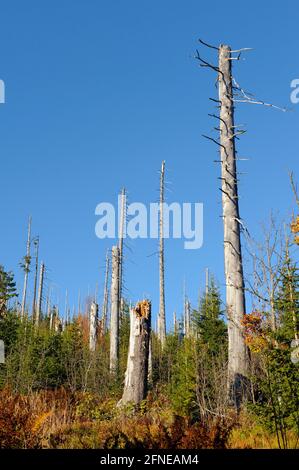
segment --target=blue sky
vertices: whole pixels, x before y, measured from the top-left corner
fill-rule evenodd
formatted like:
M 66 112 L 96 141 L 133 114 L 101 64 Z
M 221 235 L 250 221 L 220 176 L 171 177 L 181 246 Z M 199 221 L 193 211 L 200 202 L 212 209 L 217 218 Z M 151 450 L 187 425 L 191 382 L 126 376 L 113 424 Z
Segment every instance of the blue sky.
M 83 297 L 99 282 L 99 300 L 102 300 L 105 252 L 114 240 L 98 240 L 95 235 L 95 207 L 100 201 L 116 202 L 118 192 L 123 185 L 128 189 L 129 202 L 138 201 L 147 204 L 157 200 L 161 160 L 166 159 L 168 188 L 167 201 L 204 202 L 204 246 L 198 250 L 184 250 L 182 240 L 166 240 L 166 308 L 169 321 L 174 310 L 181 312 L 184 278 L 190 299 L 196 306 L 199 287 L 203 287 L 205 267 L 209 267 L 222 287 L 224 282 L 222 246 L 221 195 L 219 189 L 219 167 L 212 161 L 218 159 L 215 145 L 202 138 L 201 134 L 209 134 L 214 124 L 207 114 L 215 111 L 209 97 L 217 97 L 214 73 L 199 67 L 193 56 L 200 37 L 212 44 L 229 43 L 233 48 L 250 47 L 255 49 L 243 56 L 246 60 L 235 63 L 234 75 L 242 86 L 264 100 L 290 107 L 290 81 L 299 77 L 298 52 L 299 48 L 297 7 L 295 0 L 282 3 L 251 1 L 249 6 L 234 4 L 228 9 L 223 2 L 135 0 L 121 1 L 109 0 L 17 1 L 1 2 L 0 55 L 0 77 L 6 84 L 6 103 L 0 106 L 1 199 L 0 262 L 13 271 L 20 287 L 24 276 L 17 264 L 25 253 L 27 219 L 30 213 L 33 218 L 33 234 L 41 236 L 40 255 L 47 267 L 47 286 L 54 284 L 55 297 L 63 306 L 65 288 L 69 290 L 70 304 L 77 303 L 78 289 Z M 251 159 L 241 163 L 240 202 L 241 214 L 252 234 L 258 236 L 260 223 L 269 217 L 271 209 L 288 218 L 294 206 L 288 180 L 288 169 L 294 170 L 298 177 L 298 103 L 288 114 L 260 106 L 238 105 L 236 122 L 246 124 L 248 132 L 238 143 L 239 153 Z M 158 307 L 158 258 L 152 255 L 158 245 L 152 240 L 128 241 L 125 256 L 125 285 L 128 298 L 134 301 L 146 294 L 152 298 L 154 315 Z M 215 51 L 201 48 L 202 55 L 216 63 Z

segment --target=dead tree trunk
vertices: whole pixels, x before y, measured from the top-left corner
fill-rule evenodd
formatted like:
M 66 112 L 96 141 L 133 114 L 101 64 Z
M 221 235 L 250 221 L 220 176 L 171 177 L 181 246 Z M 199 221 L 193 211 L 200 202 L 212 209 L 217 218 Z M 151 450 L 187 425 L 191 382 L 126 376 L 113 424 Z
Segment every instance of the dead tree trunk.
M 123 405 L 130 402 L 138 404 L 145 399 L 147 393 L 148 377 L 149 353 L 151 325 L 151 305 L 149 301 L 145 300 L 137 303 L 136 307 L 130 309 L 130 336 L 128 357 L 123 396 L 119 404 Z
M 96 349 L 97 338 L 98 324 L 98 305 L 96 302 L 92 302 L 90 308 L 89 330 L 89 347 L 90 351 L 94 352 Z
M 31 224 L 32 220 L 31 216 L 29 217 L 28 228 L 27 238 L 26 255 L 24 261 L 24 272 L 25 270 L 24 281 L 23 292 L 21 308 L 21 318 L 23 318 L 25 314 L 26 302 L 27 292 L 28 278 L 30 267 L 30 261 L 31 263 L 30 255 L 31 235 Z
M 235 403 L 239 402 L 244 395 L 245 378 L 247 371 L 247 352 L 243 334 L 242 318 L 245 313 L 245 296 L 240 234 L 240 222 L 238 196 L 236 163 L 234 113 L 231 62 L 231 50 L 229 46 L 221 45 L 219 49 L 219 79 L 220 123 L 220 139 L 222 195 L 224 234 L 224 255 L 226 286 L 226 304 L 228 327 L 228 377 L 230 394 Z
M 34 320 L 36 313 L 36 300 L 37 288 L 38 268 L 38 264 L 39 244 L 39 239 L 38 237 L 34 239 L 35 253 L 35 266 L 34 285 L 33 299 L 32 306 L 32 317 Z
M 186 298 L 185 305 L 185 334 L 187 338 L 189 338 L 191 333 L 191 317 L 190 319 L 191 309 L 190 303 Z
M 110 372 L 115 375 L 118 371 L 119 349 L 119 308 L 120 304 L 119 299 L 119 250 L 118 246 L 112 246 L 112 270 L 111 293 L 111 308 L 110 331 Z
M 41 312 L 42 299 L 43 291 L 43 286 L 44 276 L 45 266 L 43 262 L 42 261 L 40 268 L 40 274 L 39 283 L 38 296 L 36 314 L 35 321 L 35 325 L 38 326 L 40 318 Z
M 109 257 L 109 252 L 107 249 L 106 258 L 105 281 L 104 286 L 104 293 L 102 311 L 102 333 L 104 334 L 106 333 L 107 323 L 108 303 L 108 289 L 109 269 L 110 260 Z
M 124 229 L 126 217 L 126 191 L 123 187 L 120 197 L 120 205 L 119 228 L 119 238 L 118 242 L 119 252 L 119 303 L 120 303 L 119 307 L 120 319 L 122 319 L 123 313 L 123 307 L 122 309 L 123 304 L 122 299 L 123 277 L 123 247 Z
M 173 315 L 173 329 L 175 336 L 178 332 L 177 317 L 176 312 L 174 312 Z
M 166 329 L 165 306 L 165 291 L 164 268 L 164 188 L 165 166 L 165 161 L 162 162 L 160 181 L 160 200 L 159 223 L 159 265 L 160 283 L 159 287 L 160 291 L 159 312 L 158 323 L 158 337 L 160 341 L 163 349 L 166 339 Z

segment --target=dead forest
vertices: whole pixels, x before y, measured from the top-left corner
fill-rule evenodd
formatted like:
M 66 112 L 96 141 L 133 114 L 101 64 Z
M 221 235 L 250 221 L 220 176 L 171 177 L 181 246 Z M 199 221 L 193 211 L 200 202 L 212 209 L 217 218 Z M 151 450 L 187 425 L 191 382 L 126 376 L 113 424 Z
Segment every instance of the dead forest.
M 202 136 L 210 141 L 219 170 L 219 180 L 210 182 L 214 189 L 208 197 L 221 198 L 223 227 L 223 270 L 224 298 L 213 274 L 206 269 L 206 285 L 197 305 L 192 305 L 186 294 L 181 314 L 169 312 L 166 302 L 171 294 L 164 289 L 167 270 L 164 229 L 165 175 L 167 171 L 167 158 L 161 162 L 159 186 L 159 232 L 156 275 L 159 280 L 159 312 L 154 312 L 150 298 L 127 298 L 124 283 L 125 245 L 123 239 L 124 221 L 126 217 L 126 188 L 120 190 L 121 212 L 118 242 L 101 256 L 105 265 L 103 291 L 86 299 L 79 293 L 77 306 L 72 308 L 65 292 L 65 308 L 60 310 L 45 287 L 48 260 L 43 260 L 42 245 L 32 218 L 28 220 L 26 248 L 19 268 L 23 274 L 23 290 L 17 291 L 13 273 L 0 266 L 0 337 L 3 347 L 0 353 L 0 448 L 143 448 L 156 449 L 237 448 L 297 448 L 299 440 L 299 282 L 298 259 L 299 231 L 299 201 L 295 175 L 289 174 L 290 202 L 293 206 L 293 215 L 287 215 L 284 225 L 271 216 L 260 241 L 250 237 L 239 199 L 238 141 L 246 131 L 236 121 L 236 107 L 247 104 L 278 108 L 273 104 L 267 103 L 246 92 L 234 79 L 233 67 L 248 49 L 233 50 L 229 45 L 214 46 L 200 40 L 194 59 L 200 73 L 211 73 L 217 85 L 218 95 L 210 97 L 211 113 L 207 118 L 215 127 L 215 134 Z M 250 260 L 251 271 L 244 262 L 244 252 Z M 171 328 L 166 328 L 166 319 L 170 319 Z M 285 112 L 279 108 L 267 112 Z M 206 59 L 207 52 L 215 62 Z

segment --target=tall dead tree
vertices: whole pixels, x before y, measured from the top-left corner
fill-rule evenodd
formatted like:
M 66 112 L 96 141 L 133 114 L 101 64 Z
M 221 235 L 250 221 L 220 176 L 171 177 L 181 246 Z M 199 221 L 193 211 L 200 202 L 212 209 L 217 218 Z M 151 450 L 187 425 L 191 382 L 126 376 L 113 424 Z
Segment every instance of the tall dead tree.
M 35 249 L 35 264 L 34 283 L 33 301 L 32 304 L 32 316 L 33 320 L 35 318 L 36 310 L 36 301 L 37 289 L 38 269 L 38 264 L 39 244 L 39 237 L 36 237 L 33 241 Z
M 35 321 L 35 325 L 38 326 L 40 320 L 41 312 L 42 301 L 43 291 L 44 274 L 45 270 L 45 266 L 43 262 L 42 261 L 40 268 L 39 284 L 38 295 L 36 312 Z
M 246 131 L 238 131 L 239 126 L 235 126 L 234 119 L 234 101 L 249 102 L 254 101 L 241 89 L 232 76 L 232 60 L 240 58 L 241 52 L 246 49 L 234 51 L 227 45 L 216 47 L 209 45 L 200 40 L 201 44 L 218 51 L 218 67 L 209 63 L 201 58 L 197 51 L 197 57 L 202 67 L 207 67 L 217 72 L 218 80 L 219 100 L 212 99 L 219 107 L 220 111 L 219 115 L 211 114 L 210 116 L 218 120 L 220 126 L 215 129 L 220 132 L 220 141 L 210 137 L 204 136 L 218 145 L 220 150 L 221 178 L 224 236 L 224 258 L 226 285 L 226 308 L 228 328 L 228 385 L 230 397 L 238 408 L 246 392 L 248 359 L 244 336 L 244 329 L 242 323 L 243 317 L 246 313 L 245 304 L 244 279 L 241 247 L 240 232 L 241 219 L 239 213 L 238 187 L 237 178 L 235 138 Z M 235 89 L 237 94 L 241 94 L 241 100 L 235 99 L 234 93 Z M 238 52 L 238 57 L 232 57 L 232 52 Z
M 148 300 L 144 300 L 137 303 L 136 307 L 130 309 L 130 335 L 128 357 L 123 395 L 119 405 L 124 405 L 130 402 L 137 404 L 146 398 L 148 383 L 148 375 L 151 323 L 151 304 Z
M 209 268 L 206 268 L 205 273 L 205 294 L 206 298 L 207 298 L 209 290 Z
M 110 372 L 115 375 L 118 371 L 119 353 L 119 308 L 120 304 L 119 299 L 119 246 L 112 246 L 112 269 L 111 292 L 111 307 L 110 330 Z
M 97 340 L 98 324 L 98 305 L 96 302 L 92 302 L 90 306 L 89 327 L 89 347 L 90 351 L 94 352 L 96 349 Z
M 241 399 L 244 392 L 245 378 L 247 374 L 247 351 L 244 338 L 242 320 L 246 312 L 243 269 L 240 234 L 240 222 L 237 177 L 235 141 L 236 128 L 234 122 L 234 107 L 233 94 L 231 48 L 222 44 L 219 48 L 219 73 L 218 77 L 220 110 L 220 142 L 222 195 L 224 238 L 224 255 L 226 286 L 226 306 L 228 326 L 228 365 L 229 387 L 233 398 L 235 402 Z
M 122 289 L 123 291 L 123 245 L 124 231 L 126 216 L 126 191 L 124 187 L 121 192 L 120 199 L 120 203 L 119 226 L 118 243 L 119 251 L 119 298 L 120 306 L 119 304 L 120 319 L 122 318 L 123 314 Z
M 107 250 L 106 257 L 105 279 L 104 286 L 104 292 L 102 310 L 102 333 L 105 334 L 107 326 L 108 303 L 109 298 L 108 297 L 108 290 L 109 270 L 110 259 L 109 256 L 109 250 Z
M 190 337 L 191 333 L 191 307 L 190 303 L 188 299 L 187 300 L 186 298 L 184 307 L 185 325 L 185 335 L 188 339 Z
M 21 310 L 21 318 L 23 318 L 25 314 L 26 302 L 27 293 L 28 277 L 30 270 L 31 257 L 30 257 L 31 235 L 31 227 L 32 219 L 30 215 L 28 223 L 27 241 L 26 250 L 26 255 L 24 258 L 24 282 L 22 299 Z
M 163 161 L 161 168 L 160 180 L 160 184 L 159 223 L 159 290 L 160 294 L 159 303 L 158 328 L 158 337 L 160 341 L 163 349 L 166 339 L 166 328 L 165 305 L 165 290 L 164 267 L 164 190 L 165 168 L 165 161 Z

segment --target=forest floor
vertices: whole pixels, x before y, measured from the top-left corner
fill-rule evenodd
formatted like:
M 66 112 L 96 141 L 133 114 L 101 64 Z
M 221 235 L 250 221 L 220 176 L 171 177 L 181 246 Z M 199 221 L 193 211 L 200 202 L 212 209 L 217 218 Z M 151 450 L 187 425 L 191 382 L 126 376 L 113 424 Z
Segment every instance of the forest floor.
M 175 415 L 168 400 L 164 395 L 150 396 L 147 401 L 142 402 L 138 410 L 131 406 L 121 409 L 117 407 L 117 400 L 102 397 L 87 393 L 71 393 L 63 389 L 52 391 L 45 390 L 24 395 L 15 395 L 5 388 L 0 393 L 0 448 L 78 448 L 82 449 L 95 448 L 102 449 L 125 448 L 165 449 L 232 448 L 279 448 L 276 435 L 267 432 L 246 409 L 237 416 L 233 411 L 221 418 L 207 418 L 206 422 L 192 421 L 188 417 Z M 296 436 L 289 432 L 288 437 L 289 448 L 297 445 Z

